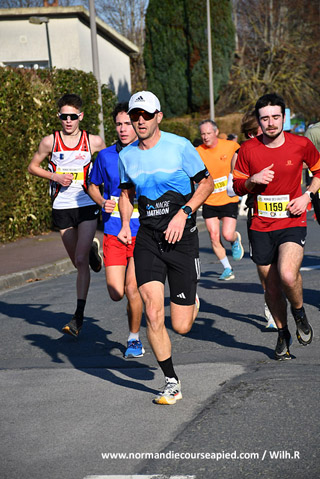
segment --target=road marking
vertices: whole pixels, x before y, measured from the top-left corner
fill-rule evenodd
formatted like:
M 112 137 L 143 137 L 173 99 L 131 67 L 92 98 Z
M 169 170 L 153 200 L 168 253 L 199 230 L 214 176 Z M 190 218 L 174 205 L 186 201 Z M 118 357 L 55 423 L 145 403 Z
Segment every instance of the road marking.
M 320 265 L 313 265 L 315 266 L 302 267 L 301 270 L 302 271 L 310 271 L 320 269 Z

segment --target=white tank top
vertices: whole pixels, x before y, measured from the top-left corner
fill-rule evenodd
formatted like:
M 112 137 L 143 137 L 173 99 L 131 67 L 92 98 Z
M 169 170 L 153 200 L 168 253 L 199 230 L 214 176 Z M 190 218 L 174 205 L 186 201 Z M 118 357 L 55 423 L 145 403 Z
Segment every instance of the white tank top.
M 73 148 L 66 146 L 63 142 L 60 131 L 54 131 L 54 141 L 50 160 L 49 161 L 49 170 L 54 173 L 61 174 L 72 173 L 74 177 L 73 181 L 68 187 L 64 187 L 55 182 L 50 182 L 50 193 L 52 201 L 52 205 L 53 209 L 64 209 L 75 208 L 92 205 L 95 205 L 95 203 L 86 192 L 87 190 L 89 174 L 92 166 L 89 140 L 89 136 L 86 131 L 82 131 L 78 145 Z

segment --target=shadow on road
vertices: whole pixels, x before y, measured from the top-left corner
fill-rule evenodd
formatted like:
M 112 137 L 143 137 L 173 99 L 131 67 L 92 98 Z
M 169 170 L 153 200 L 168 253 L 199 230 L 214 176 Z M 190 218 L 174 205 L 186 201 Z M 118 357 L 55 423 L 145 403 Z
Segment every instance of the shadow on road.
M 30 334 L 23 336 L 32 346 L 46 353 L 54 364 L 64 364 L 69 363 L 76 369 L 82 370 L 86 373 L 128 388 L 154 393 L 159 391 L 150 388 L 143 383 L 135 382 L 135 380 L 149 381 L 154 379 L 154 373 L 156 369 L 144 363 L 142 358 L 138 360 L 125 360 L 122 356 L 125 349 L 124 345 L 111 339 L 112 331 L 107 331 L 100 327 L 97 321 L 92 318 L 86 318 L 80 335 L 78 339 L 63 335 L 57 339 L 45 334 Z M 70 319 L 70 315 L 63 313 L 56 313 L 46 310 L 51 304 L 9 304 L 0 301 L 0 313 L 13 318 L 20 318 L 26 321 L 31 325 L 54 329 L 59 331 Z M 119 378 L 109 368 L 121 370 L 121 374 L 125 375 L 130 379 Z M 120 351 L 121 355 L 111 355 L 111 351 Z

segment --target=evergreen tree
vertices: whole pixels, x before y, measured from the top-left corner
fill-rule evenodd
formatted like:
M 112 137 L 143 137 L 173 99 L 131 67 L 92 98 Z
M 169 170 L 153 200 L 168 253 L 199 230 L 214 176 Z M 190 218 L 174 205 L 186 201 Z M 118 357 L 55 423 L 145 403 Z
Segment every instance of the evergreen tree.
M 206 4 L 203 0 L 164 0 L 161 4 L 156 0 L 150 0 L 146 17 L 146 38 L 144 55 L 148 85 L 148 89 L 154 92 L 159 97 L 165 116 L 174 116 L 209 107 L 209 99 Z M 234 47 L 234 29 L 231 17 L 232 12 L 230 0 L 211 0 L 211 16 L 215 97 L 217 98 L 221 89 L 228 81 Z

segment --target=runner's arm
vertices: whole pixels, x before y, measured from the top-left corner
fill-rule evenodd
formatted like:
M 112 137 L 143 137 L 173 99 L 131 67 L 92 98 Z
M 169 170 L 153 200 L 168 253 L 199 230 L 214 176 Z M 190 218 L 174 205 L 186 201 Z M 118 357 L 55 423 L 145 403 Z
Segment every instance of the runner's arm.
M 300 196 L 290 201 L 287 206 L 287 209 L 291 214 L 296 215 L 301 215 L 306 209 L 311 199 L 308 193 L 306 192 Z M 320 178 L 314 176 L 311 182 L 307 191 L 314 194 L 320 189 Z
M 28 167 L 28 172 L 33 175 L 53 181 L 59 183 L 63 186 L 69 186 L 73 179 L 73 174 L 61 174 L 53 173 L 41 167 L 41 163 L 43 162 L 45 158 L 49 156 L 52 150 L 53 146 L 53 135 L 50 135 L 43 138 L 39 146 L 37 151 L 34 155 Z
M 199 180 L 198 186 L 193 195 L 190 199 L 185 205 L 190 207 L 193 213 L 199 208 L 212 192 L 214 188 L 214 184 L 211 176 L 210 175 Z M 185 227 L 187 216 L 184 211 L 180 209 L 177 214 L 173 217 L 169 223 L 167 228 L 164 232 L 166 241 L 170 243 L 174 243 L 180 240 L 183 234 Z
M 227 187 L 227 192 L 228 196 L 232 197 L 236 196 L 236 193 L 234 192 L 233 185 L 233 172 L 238 155 L 238 154 L 239 153 L 235 152 L 232 158 L 231 163 L 231 170 L 228 176 Z
M 116 205 L 116 201 L 110 199 L 106 199 L 101 195 L 99 185 L 95 185 L 94 183 L 90 183 L 88 188 L 88 192 L 93 201 L 94 201 L 107 213 L 112 213 Z
M 100 136 L 96 135 L 90 135 L 89 138 L 91 153 L 93 154 L 100 151 L 105 148 L 106 148 L 106 146 L 103 140 Z
M 133 210 L 133 204 L 135 192 L 135 188 L 134 187 L 127 189 L 123 189 L 119 198 L 119 209 L 122 225 L 121 229 L 118 235 L 118 239 L 125 244 L 131 244 L 132 242 L 131 232 L 130 225 L 130 221 Z

